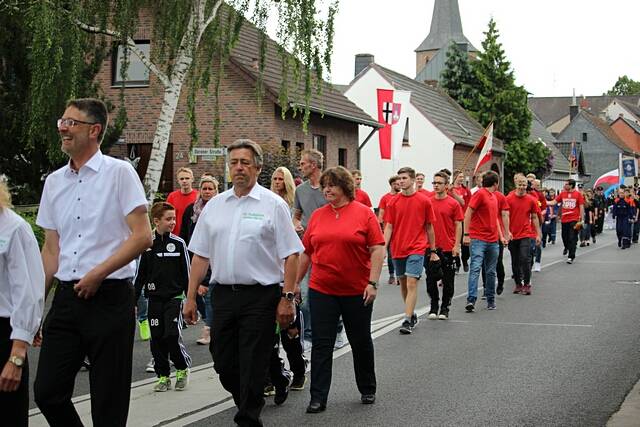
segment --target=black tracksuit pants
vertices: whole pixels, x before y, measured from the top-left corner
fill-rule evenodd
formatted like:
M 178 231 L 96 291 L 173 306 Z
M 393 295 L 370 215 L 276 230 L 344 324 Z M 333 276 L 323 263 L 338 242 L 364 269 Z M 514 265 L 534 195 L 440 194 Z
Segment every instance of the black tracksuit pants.
M 27 427 L 28 423 L 29 399 L 29 367 L 27 362 L 21 369 L 22 373 L 20 383 L 18 389 L 13 392 L 0 392 L 0 410 L 2 425 L 14 427 Z M 10 356 L 13 343 L 10 338 L 12 330 L 9 318 L 0 318 L 0 370 L 3 367 Z
M 92 421 L 94 427 L 111 426 L 125 427 L 127 423 L 131 386 L 133 342 L 136 322 L 134 314 L 135 296 L 132 281 L 111 279 L 103 282 L 94 296 L 88 299 L 78 298 L 73 288 L 74 282 L 61 282 L 57 287 L 51 308 L 43 324 L 43 340 L 34 387 L 35 401 L 50 425 L 54 427 L 70 427 L 83 426 L 71 400 L 76 376 L 86 355 L 92 365 L 89 373 Z
M 450 306 L 454 291 L 455 267 L 455 261 L 451 252 L 442 252 L 439 248 L 436 253 L 440 259 L 443 274 L 442 281 L 443 286 L 442 299 L 442 303 L 439 305 L 439 292 L 436 280 L 433 280 L 430 275 L 430 270 L 428 267 L 428 258 L 425 256 L 425 264 L 427 292 L 431 300 L 431 307 L 430 312 L 438 313 L 438 309 L 446 309 Z
M 154 361 L 154 369 L 158 377 L 170 375 L 170 364 L 169 359 L 173 362 L 176 370 L 184 370 L 191 366 L 191 359 L 183 343 L 181 333 L 183 320 L 182 315 L 182 300 L 174 298 L 166 299 L 158 298 L 153 296 L 149 298 L 148 311 L 148 318 L 151 334 L 150 346 Z

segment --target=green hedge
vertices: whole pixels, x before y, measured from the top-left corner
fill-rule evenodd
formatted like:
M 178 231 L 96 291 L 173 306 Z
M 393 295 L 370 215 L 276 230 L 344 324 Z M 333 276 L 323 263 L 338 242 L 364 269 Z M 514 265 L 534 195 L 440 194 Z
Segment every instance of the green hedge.
M 18 212 L 19 215 L 27 221 L 30 225 L 34 233 L 40 247 L 41 248 L 44 242 L 45 233 L 43 229 L 36 224 L 37 212 Z

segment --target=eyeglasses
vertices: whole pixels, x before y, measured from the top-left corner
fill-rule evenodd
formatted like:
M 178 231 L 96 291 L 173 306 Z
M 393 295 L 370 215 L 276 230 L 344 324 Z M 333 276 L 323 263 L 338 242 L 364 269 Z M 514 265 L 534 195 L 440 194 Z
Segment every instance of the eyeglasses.
M 92 125 L 99 124 L 95 122 L 88 122 L 80 120 L 67 118 L 62 118 L 57 120 L 57 127 L 59 130 L 62 126 L 67 127 L 73 127 L 79 124 L 83 124 Z
M 432 181 L 432 185 L 444 185 L 447 183 L 443 182 L 438 182 L 434 181 L 433 183 Z

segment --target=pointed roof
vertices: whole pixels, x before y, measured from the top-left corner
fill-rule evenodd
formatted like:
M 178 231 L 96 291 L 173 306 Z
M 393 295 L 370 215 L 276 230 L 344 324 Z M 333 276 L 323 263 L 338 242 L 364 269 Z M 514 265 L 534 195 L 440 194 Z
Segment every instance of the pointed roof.
M 417 52 L 435 50 L 446 48 L 452 41 L 459 44 L 468 44 L 468 51 L 478 51 L 464 35 L 463 32 L 458 2 L 457 0 L 435 0 L 429 35 L 427 37 L 415 51 Z

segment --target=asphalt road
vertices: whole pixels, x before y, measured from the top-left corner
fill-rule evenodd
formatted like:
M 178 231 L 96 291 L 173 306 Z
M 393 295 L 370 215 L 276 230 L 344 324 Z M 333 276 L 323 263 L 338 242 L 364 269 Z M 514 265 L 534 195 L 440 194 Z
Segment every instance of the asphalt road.
M 640 376 L 640 331 L 640 286 L 635 284 L 640 275 L 637 259 L 640 251 L 637 245 L 623 252 L 615 247 L 613 232 L 607 231 L 597 244 L 580 250 L 575 265 L 564 264 L 560 244 L 546 247 L 543 254 L 543 272 L 534 273 L 532 296 L 510 294 L 511 283 L 508 279 L 505 293 L 497 299 L 498 310 L 489 312 L 480 301 L 476 314 L 464 313 L 467 274 L 456 276 L 456 294 L 449 321 L 429 320 L 424 316 L 411 336 L 400 336 L 397 331 L 398 315 L 404 310 L 397 286 L 382 285 L 374 309 L 374 328 L 378 389 L 376 405 L 361 405 L 354 380 L 352 354 L 347 351 L 337 352 L 327 412 L 309 416 L 303 412 L 309 400 L 308 391 L 292 392 L 284 406 L 276 407 L 269 398 L 263 413 L 264 425 L 369 425 L 373 426 L 472 425 L 554 425 L 604 426 Z M 224 410 L 224 402 L 207 402 L 214 414 L 189 425 L 198 426 L 231 425 L 235 408 Z M 200 325 L 184 330 L 185 341 L 196 366 L 212 362 L 207 348 L 194 343 L 200 331 Z M 150 355 L 147 342 L 135 341 L 133 381 L 154 377 L 143 372 Z M 74 397 L 88 393 L 88 373 L 79 372 Z M 423 308 L 428 302 L 423 279 L 418 306 Z M 37 349 L 30 352 L 32 383 L 37 361 Z M 504 260 L 508 278 L 510 274 L 508 251 Z

